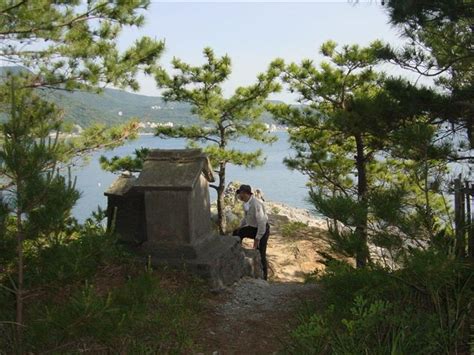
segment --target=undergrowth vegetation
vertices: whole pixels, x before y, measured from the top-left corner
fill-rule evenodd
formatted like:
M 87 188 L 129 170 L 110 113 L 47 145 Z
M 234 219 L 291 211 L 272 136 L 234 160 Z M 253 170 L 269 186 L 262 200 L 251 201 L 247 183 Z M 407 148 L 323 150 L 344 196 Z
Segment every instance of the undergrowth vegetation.
M 53 242 L 44 240 L 26 244 L 25 266 L 27 271 L 25 281 L 25 312 L 24 335 L 22 347 L 24 352 L 39 353 L 45 352 L 60 353 L 92 352 L 111 353 L 181 353 L 193 348 L 193 337 L 201 307 L 200 295 L 205 292 L 202 282 L 184 273 L 165 269 L 155 270 L 145 262 L 137 260 L 118 244 L 114 235 L 106 232 L 100 221 L 102 217 L 100 213 L 95 215 L 96 219 L 90 219 L 82 226 L 77 226 L 74 233 Z M 0 353 L 13 353 L 17 350 L 15 326 L 15 299 L 10 280 L 15 278 L 13 264 L 1 263 L 8 266 L 2 273 L 0 292 Z M 7 253 L 2 253 L 2 261 L 13 260 Z
M 407 260 L 405 267 L 394 271 L 381 267 L 361 268 L 356 269 L 340 261 L 331 261 L 324 274 L 313 275 L 312 279 L 321 283 L 323 292 L 317 302 L 309 303 L 300 311 L 299 324 L 292 332 L 288 352 L 297 354 L 467 354 L 469 350 L 469 303 L 474 296 L 472 267 L 466 263 L 433 250 L 416 252 Z

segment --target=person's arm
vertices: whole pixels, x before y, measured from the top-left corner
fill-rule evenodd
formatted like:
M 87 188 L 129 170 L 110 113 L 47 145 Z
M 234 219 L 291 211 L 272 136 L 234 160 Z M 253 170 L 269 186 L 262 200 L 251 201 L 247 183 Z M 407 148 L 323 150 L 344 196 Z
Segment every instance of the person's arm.
M 255 239 L 254 248 L 258 248 L 259 243 L 261 239 L 265 233 L 266 229 L 267 219 L 264 210 L 263 206 L 259 203 L 255 203 L 255 215 L 257 223 L 257 233 Z

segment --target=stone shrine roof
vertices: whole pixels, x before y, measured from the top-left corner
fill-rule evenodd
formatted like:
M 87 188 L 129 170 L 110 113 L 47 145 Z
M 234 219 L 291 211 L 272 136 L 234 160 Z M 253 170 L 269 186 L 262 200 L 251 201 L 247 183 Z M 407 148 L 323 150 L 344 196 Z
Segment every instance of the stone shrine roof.
M 165 150 L 157 149 L 151 151 L 145 160 L 143 168 L 134 186 L 139 189 L 157 189 L 162 190 L 166 189 L 175 190 L 191 190 L 202 173 L 209 182 L 215 181 L 210 163 L 206 155 L 199 149 L 173 150 Z

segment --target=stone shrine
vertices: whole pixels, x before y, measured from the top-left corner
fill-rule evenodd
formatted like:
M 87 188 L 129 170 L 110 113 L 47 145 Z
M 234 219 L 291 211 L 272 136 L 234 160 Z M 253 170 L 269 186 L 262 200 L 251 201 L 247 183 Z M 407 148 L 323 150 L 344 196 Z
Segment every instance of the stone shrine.
M 253 265 L 259 265 L 259 255 L 252 250 L 243 250 L 238 239 L 231 236 L 216 236 L 211 231 L 210 201 L 208 186 L 214 179 L 211 166 L 207 157 L 200 149 L 168 150 L 152 150 L 145 160 L 142 172 L 137 177 L 129 176 L 120 176 L 105 193 L 108 198 L 108 228 L 114 228 L 120 239 L 142 256 L 150 257 L 153 265 L 168 265 L 176 267 L 183 267 L 209 280 L 211 287 L 218 288 L 231 284 L 244 275 L 260 277 L 262 272 Z

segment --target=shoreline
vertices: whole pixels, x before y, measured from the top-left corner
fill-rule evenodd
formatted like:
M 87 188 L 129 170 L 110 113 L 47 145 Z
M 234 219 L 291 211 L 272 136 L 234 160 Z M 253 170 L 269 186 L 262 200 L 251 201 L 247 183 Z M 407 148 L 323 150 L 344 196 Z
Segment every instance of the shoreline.
M 57 136 L 61 139 L 73 138 L 77 138 L 81 136 L 81 133 L 61 133 Z M 276 129 L 268 130 L 268 132 L 272 133 L 287 132 L 287 128 L 278 128 Z M 156 134 L 152 132 L 138 132 L 137 134 L 139 137 L 144 136 L 153 136 Z M 57 134 L 52 132 L 53 133 L 49 133 L 49 137 L 54 138 Z
M 289 222 L 294 222 L 301 223 L 305 224 L 310 227 L 322 228 L 326 228 L 327 224 L 327 217 L 317 214 L 309 209 L 307 208 L 295 207 L 286 203 L 277 201 L 266 200 L 264 203 L 266 210 L 266 212 L 269 217 L 273 215 L 281 216 L 287 218 Z M 212 215 L 217 213 L 216 201 L 211 201 L 211 219 Z

